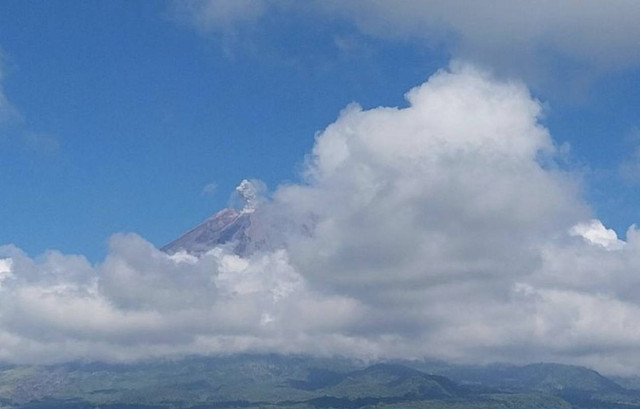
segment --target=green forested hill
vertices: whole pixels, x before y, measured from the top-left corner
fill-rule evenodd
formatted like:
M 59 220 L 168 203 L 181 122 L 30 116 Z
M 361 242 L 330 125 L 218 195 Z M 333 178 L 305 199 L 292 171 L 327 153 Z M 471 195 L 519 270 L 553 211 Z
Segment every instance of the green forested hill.
M 594 371 L 584 368 L 557 364 L 468 366 L 443 365 L 436 370 L 419 370 L 421 363 L 380 363 L 369 366 L 357 361 L 337 358 L 323 359 L 299 356 L 257 355 L 239 355 L 226 357 L 191 357 L 178 360 L 162 360 L 129 364 L 75 363 L 46 366 L 0 366 L 0 408 L 113 408 L 243 408 L 261 407 L 284 408 L 569 408 L 640 408 L 640 393 L 627 389 Z

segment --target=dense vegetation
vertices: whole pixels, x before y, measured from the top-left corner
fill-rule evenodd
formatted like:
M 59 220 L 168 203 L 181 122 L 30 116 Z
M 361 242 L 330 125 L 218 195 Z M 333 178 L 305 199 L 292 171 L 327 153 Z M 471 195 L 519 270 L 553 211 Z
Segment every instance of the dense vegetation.
M 140 408 L 315 408 L 445 408 L 450 409 L 527 408 L 640 408 L 640 392 L 620 384 L 586 368 L 556 364 L 468 366 L 455 366 L 429 362 L 380 363 L 368 366 L 361 362 L 343 359 L 324 359 L 296 356 L 260 355 L 242 355 L 227 357 L 193 357 L 177 360 L 154 361 L 132 364 L 78 363 L 43 366 L 0 366 L 0 408 L 42 409 L 69 408 L 133 409 Z

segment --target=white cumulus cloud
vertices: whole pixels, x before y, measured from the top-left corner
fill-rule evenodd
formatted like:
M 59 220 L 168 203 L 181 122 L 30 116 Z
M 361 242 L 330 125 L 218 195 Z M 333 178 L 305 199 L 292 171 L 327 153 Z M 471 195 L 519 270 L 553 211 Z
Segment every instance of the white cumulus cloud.
M 590 243 L 601 246 L 607 249 L 614 250 L 620 249 L 625 245 L 624 241 L 619 240 L 615 231 L 611 229 L 607 229 L 599 220 L 593 219 L 588 222 L 576 224 L 569 232 L 574 236 L 582 237 Z
M 428 357 L 467 362 L 550 360 L 591 365 L 602 370 L 620 373 L 640 368 L 640 354 L 631 352 L 640 340 L 640 281 L 635 273 L 640 267 L 640 235 L 633 225 L 622 239 L 595 219 L 580 195 L 579 180 L 552 164 L 556 149 L 549 132 L 538 122 L 542 107 L 521 83 L 499 81 L 473 67 L 460 65 L 439 72 L 407 94 L 407 108 L 383 107 L 367 110 L 353 104 L 343 109 L 336 121 L 317 135 L 300 183 L 279 186 L 251 215 L 274 245 L 243 258 L 220 246 L 198 257 L 185 253 L 165 254 L 136 234 L 115 234 L 105 261 L 93 266 L 82 257 L 49 252 L 33 259 L 11 245 L 0 247 L 0 361 L 37 362 L 83 358 L 117 360 L 191 353 L 230 353 L 242 351 L 265 351 L 353 355 L 363 357 Z

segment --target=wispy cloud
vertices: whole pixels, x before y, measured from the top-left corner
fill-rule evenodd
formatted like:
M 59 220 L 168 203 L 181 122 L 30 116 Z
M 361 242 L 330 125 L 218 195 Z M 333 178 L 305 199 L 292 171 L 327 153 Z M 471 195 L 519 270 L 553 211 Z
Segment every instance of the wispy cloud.
M 629 150 L 630 154 L 621 162 L 618 168 L 618 171 L 620 175 L 624 180 L 633 184 L 636 184 L 640 182 L 640 128 L 636 128 L 629 132 L 627 144 L 632 148 Z
M 547 49 L 604 68 L 613 68 L 640 61 L 640 50 L 634 40 L 640 33 L 636 20 L 640 14 L 640 4 L 631 0 L 617 0 L 606 3 L 595 0 L 580 1 L 570 0 L 531 2 L 521 1 L 493 0 L 486 2 L 470 2 L 462 0 L 420 1 L 401 0 L 396 2 L 374 1 L 365 3 L 347 0 L 322 2 L 324 9 L 332 13 L 340 13 L 352 19 L 364 32 L 385 37 L 416 37 L 431 42 L 451 41 L 454 53 L 462 57 L 485 58 L 508 58 L 521 57 Z
M 294 2 L 286 0 L 238 1 L 216 0 L 200 0 L 183 3 L 172 3 L 171 14 L 178 19 L 189 23 L 201 32 L 236 37 L 241 33 L 256 33 L 246 28 L 260 25 L 271 10 L 312 15 L 319 25 L 329 22 L 350 23 L 361 35 L 402 42 L 406 41 L 445 51 L 449 57 L 469 61 L 510 77 L 524 78 L 531 85 L 543 87 L 550 92 L 556 87 L 562 87 L 563 93 L 569 92 L 579 95 L 593 79 L 604 73 L 638 66 L 640 62 L 640 49 L 636 40 L 640 35 L 640 29 L 637 22 L 640 17 L 640 4 L 633 0 L 617 0 L 606 2 L 595 0 L 547 0 L 535 2 L 504 0 L 473 2 L 462 0 L 444 0 L 426 1 L 404 0 L 393 1 L 377 0 L 369 1 L 341 0 Z M 339 40 L 338 47 L 350 46 Z
M 172 1 L 170 4 L 170 11 L 173 16 L 179 20 L 191 24 L 203 32 L 208 32 L 227 33 L 235 31 L 242 25 L 256 23 L 262 16 L 265 12 L 268 4 L 266 0 L 188 0 L 186 1 Z
M 15 106 L 9 101 L 4 91 L 3 84 L 4 79 L 5 81 L 6 61 L 6 55 L 0 46 L 0 125 L 1 125 L 18 120 L 20 120 L 21 116 L 19 112 Z
M 216 182 L 210 182 L 204 186 L 202 190 L 202 194 L 207 195 L 213 195 L 217 192 L 218 186 Z
M 3 82 L 5 81 L 6 61 L 6 55 L 0 46 L 0 141 L 5 140 L 11 140 L 16 143 L 22 148 L 35 153 L 47 155 L 54 155 L 58 153 L 60 148 L 60 143 L 55 137 L 42 133 L 34 132 L 30 130 L 27 122 L 20 110 L 11 103 L 5 93 L 3 87 Z

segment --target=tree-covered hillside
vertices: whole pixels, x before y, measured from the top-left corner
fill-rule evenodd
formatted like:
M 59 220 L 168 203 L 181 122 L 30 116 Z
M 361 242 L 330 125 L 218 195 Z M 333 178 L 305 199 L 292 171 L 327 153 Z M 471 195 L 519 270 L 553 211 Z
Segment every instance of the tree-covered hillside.
M 466 366 L 441 365 L 430 369 L 425 363 L 415 362 L 366 364 L 362 362 L 339 358 L 325 359 L 300 356 L 258 355 L 238 355 L 223 357 L 190 357 L 177 360 L 160 360 L 127 364 L 87 363 L 73 363 L 44 366 L 21 366 L 5 365 L 0 368 L 0 408 L 29 409 L 84 408 L 118 409 L 155 408 L 351 408 L 466 408 L 472 409 L 497 408 L 612 408 L 621 409 L 640 408 L 640 393 L 622 386 L 590 369 L 557 364 Z

